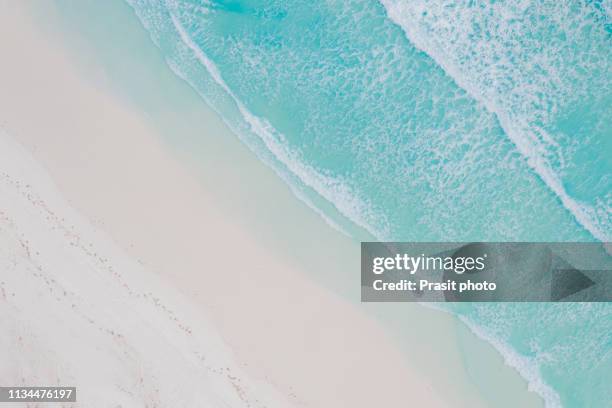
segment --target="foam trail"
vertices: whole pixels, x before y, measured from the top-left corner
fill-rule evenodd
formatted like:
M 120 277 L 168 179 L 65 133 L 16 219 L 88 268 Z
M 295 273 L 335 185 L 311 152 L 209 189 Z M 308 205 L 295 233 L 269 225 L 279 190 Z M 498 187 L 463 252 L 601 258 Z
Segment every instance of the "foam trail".
M 373 217 L 373 212 L 368 208 L 368 204 L 358 198 L 346 183 L 338 177 L 326 176 L 302 160 L 298 153 L 289 148 L 282 134 L 276 131 L 272 125 L 266 120 L 253 115 L 227 85 L 216 66 L 192 40 L 174 14 L 170 11 L 171 20 L 182 41 L 188 47 L 217 83 L 233 100 L 246 122 L 250 125 L 251 129 L 264 143 L 267 148 L 281 163 L 307 186 L 311 188 L 331 203 L 345 216 L 357 225 L 365 229 L 378 238 L 383 240 L 390 235 L 385 228 L 386 223 L 385 219 L 371 220 L 367 219 Z M 324 218 L 329 223 L 328 217 Z
M 325 223 L 335 230 L 349 238 L 353 238 L 353 235 L 345 228 L 333 219 L 322 210 L 310 199 L 306 193 L 299 189 L 286 173 L 281 172 L 276 166 L 264 157 L 260 158 L 283 180 L 288 186 L 293 194 L 308 207 L 323 219 Z M 191 85 L 194 89 L 196 88 L 190 79 L 182 72 L 178 66 L 169 60 L 168 63 L 172 71 L 180 78 Z M 230 129 L 235 130 L 235 126 L 227 121 L 223 115 L 219 112 L 217 112 L 222 120 Z M 252 149 L 255 154 L 259 153 L 256 150 Z M 236 132 L 240 138 L 240 134 L 237 130 Z M 251 148 L 248 143 L 244 143 Z M 202 96 L 207 100 L 206 96 Z M 215 105 L 208 103 L 212 106 Z
M 553 135 L 537 122 L 550 122 L 550 114 L 539 107 L 546 105 L 552 112 L 561 109 L 553 99 L 557 96 L 570 98 L 571 91 L 563 88 L 569 80 L 549 69 L 537 79 L 525 79 L 514 90 L 512 81 L 519 81 L 523 69 L 535 69 L 528 65 L 532 61 L 518 63 L 513 60 L 516 56 L 493 51 L 485 47 L 507 47 L 516 54 L 523 52 L 513 43 L 509 45 L 502 40 L 512 39 L 516 29 L 503 24 L 521 18 L 520 14 L 528 5 L 518 2 L 516 8 L 491 5 L 492 13 L 482 18 L 498 21 L 477 21 L 482 25 L 499 22 L 498 33 L 488 26 L 480 29 L 494 31 L 490 36 L 497 41 L 477 40 L 473 38 L 475 30 L 468 14 L 476 11 L 457 5 L 447 4 L 443 1 L 432 3 L 420 1 L 380 0 L 391 20 L 401 27 L 409 41 L 432 58 L 456 83 L 498 118 L 500 125 L 533 170 L 556 195 L 568 211 L 599 241 L 608 242 L 612 240 L 612 209 L 608 192 L 588 203 L 571 196 L 567 191 L 560 175 L 569 165 L 568 153 L 561 149 L 557 140 L 560 135 Z M 553 65 L 557 56 L 543 57 L 542 66 Z M 474 71 L 477 78 L 470 77 Z M 517 69 L 512 64 L 520 64 Z M 541 83 L 551 83 L 547 87 Z
M 476 324 L 467 317 L 460 315 L 456 316 L 478 337 L 489 343 L 503 356 L 505 364 L 517 370 L 521 376 L 527 380 L 528 384 L 528 389 L 537 393 L 543 398 L 547 408 L 562 408 L 560 396 L 555 390 L 545 383 L 541 376 L 537 361 L 523 356 L 518 353 L 511 347 L 501 340 L 488 333 L 483 327 Z

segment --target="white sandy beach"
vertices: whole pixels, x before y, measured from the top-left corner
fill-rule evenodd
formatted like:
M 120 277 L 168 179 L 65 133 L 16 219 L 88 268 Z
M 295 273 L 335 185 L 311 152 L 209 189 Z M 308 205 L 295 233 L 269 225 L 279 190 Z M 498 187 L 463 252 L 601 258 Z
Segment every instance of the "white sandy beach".
M 65 39 L 75 27 L 61 28 L 54 6 L 45 2 L 32 7 L 16 1 L 1 1 L 0 6 L 0 46 L 3 51 L 0 80 L 0 315 L 8 328 L 0 336 L 0 383 L 9 385 L 52 384 L 78 386 L 80 406 L 299 406 L 314 407 L 487 406 L 489 402 L 465 376 L 450 316 L 414 305 L 403 312 L 414 320 L 415 335 L 396 334 L 383 324 L 396 318 L 374 318 L 389 311 L 391 305 L 372 306 L 368 311 L 349 299 L 358 297 L 359 246 L 331 228 L 292 195 L 288 188 L 235 138 L 212 111 L 159 61 L 147 72 L 149 60 L 129 62 L 114 71 L 92 56 L 96 53 L 87 36 Z M 480 363 L 481 371 L 499 366 L 500 390 L 509 393 L 508 406 L 539 406 L 539 398 L 527 392 L 521 378 L 498 361 Z M 118 80 L 139 72 L 152 86 L 129 90 Z M 420 352 L 412 357 L 404 349 L 415 345 Z M 484 354 L 495 355 L 490 346 L 480 343 Z M 142 44 L 126 36 L 126 44 Z

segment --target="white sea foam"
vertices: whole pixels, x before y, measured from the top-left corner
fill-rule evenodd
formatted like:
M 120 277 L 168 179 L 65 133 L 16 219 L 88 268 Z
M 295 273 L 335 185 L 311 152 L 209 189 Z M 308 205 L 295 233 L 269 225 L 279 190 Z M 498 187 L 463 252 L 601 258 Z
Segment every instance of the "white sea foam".
M 269 165 L 279 177 L 285 181 L 295 196 L 324 220 L 332 228 L 346 236 L 351 238 L 351 234 L 342 226 L 330 217 L 313 202 L 304 191 L 299 188 L 294 181 L 292 181 L 290 175 L 281 171 L 274 164 L 269 162 L 264 156 L 260 158 Z M 216 84 L 220 86 L 227 95 L 237 102 L 237 100 L 227 85 L 223 80 L 219 71 L 212 61 L 208 58 L 201 51 L 195 52 L 196 57 L 205 68 Z M 236 129 L 235 124 L 229 122 L 223 114 L 218 110 L 216 105 L 210 99 L 209 95 L 199 94 L 209 104 L 212 109 L 216 111 L 223 122 L 238 135 L 249 148 L 256 154 L 260 153 L 246 140 L 241 135 L 240 129 Z M 167 59 L 166 62 L 172 71 L 180 78 L 190 85 L 194 90 L 199 89 L 189 76 L 185 74 L 181 66 L 171 59 Z M 140 14 L 140 9 L 136 7 L 136 3 L 128 2 L 132 5 L 140 20 L 147 30 L 153 42 L 159 46 L 159 39 L 153 34 L 157 31 L 149 24 L 149 19 Z M 183 33 L 181 38 L 184 42 L 186 38 L 191 43 L 184 30 L 174 15 L 171 15 L 173 23 L 179 34 Z M 204 6 L 211 6 L 207 2 Z M 161 16 L 156 16 L 158 20 Z M 173 1 L 168 4 L 174 4 Z M 195 49 L 188 47 L 193 51 Z M 242 108 L 241 112 L 246 109 Z M 243 104 L 238 104 L 239 107 Z
M 191 50 L 197 59 L 221 88 L 230 96 L 245 121 L 249 126 L 251 131 L 259 137 L 270 153 L 304 184 L 334 205 L 336 209 L 351 221 L 380 239 L 389 237 L 388 224 L 383 215 L 375 214 L 368 203 L 357 195 L 345 181 L 338 177 L 328 175 L 308 164 L 302 159 L 299 153 L 291 149 L 284 136 L 273 127 L 265 118 L 261 118 L 251 113 L 224 81 L 220 72 L 216 66 L 199 47 L 195 44 L 178 19 L 170 9 L 170 14 L 172 22 L 183 43 Z M 306 203 L 312 207 L 314 203 L 310 201 Z M 325 216 L 326 222 L 330 222 L 329 218 Z M 318 209 L 316 213 L 323 214 Z
M 284 180 L 291 190 L 294 195 L 311 209 L 325 221 L 330 227 L 344 235 L 349 238 L 352 238 L 352 236 L 347 230 L 334 220 L 316 205 L 313 202 L 304 192 L 297 187 L 295 185 L 287 176 L 287 175 L 280 172 L 277 172 L 279 176 Z
M 274 172 L 285 182 L 295 196 L 324 220 L 330 227 L 348 237 L 351 238 L 352 236 L 347 230 L 334 220 L 316 205 L 312 201 L 305 192 L 304 192 L 297 186 L 295 182 L 290 179 L 290 175 L 281 171 L 272 163 L 265 157 L 260 157 L 264 162 L 271 167 Z M 168 65 L 175 74 L 193 87 L 196 88 L 189 77 L 183 72 L 179 66 L 172 61 L 167 61 Z M 217 112 L 224 123 L 240 137 L 240 133 L 233 124 L 228 122 L 224 116 L 219 112 Z M 258 151 L 248 144 L 248 142 L 244 141 L 247 145 L 255 154 L 259 154 Z M 209 102 L 206 95 L 201 96 L 217 111 L 212 103 Z
M 481 31 L 496 30 L 488 40 L 476 40 L 471 25 L 474 11 L 442 1 L 437 2 L 390 0 L 380 0 L 392 21 L 402 28 L 409 41 L 432 58 L 456 83 L 498 118 L 501 126 L 531 167 L 580 223 L 596 238 L 604 242 L 611 240 L 609 220 L 612 212 L 605 203 L 600 202 L 593 205 L 578 201 L 568 194 L 558 173 L 554 168 L 563 168 L 567 159 L 555 138 L 541 127 L 533 124 L 538 121 L 546 119 L 547 112 L 534 106 L 546 105 L 552 111 L 558 109 L 553 100 L 541 95 L 561 93 L 569 98 L 572 90 L 563 90 L 563 85 L 569 80 L 555 70 L 556 55 L 551 57 L 544 53 L 537 55 L 548 69 L 535 80 L 529 79 L 521 80 L 520 69 L 525 69 L 532 61 L 520 62 L 526 66 L 514 69 L 510 60 L 512 56 L 496 51 L 507 47 L 516 53 L 521 52 L 515 43 L 508 44 L 503 41 L 514 35 L 514 21 L 528 3 L 516 2 L 510 7 L 491 3 L 491 16 L 499 16 L 494 22 L 499 23 L 497 27 L 481 27 Z M 516 108 L 517 112 L 512 112 L 509 106 Z M 527 69 L 536 70 L 532 65 Z
M 463 323 L 465 324 L 474 335 L 492 345 L 500 354 L 503 358 L 506 365 L 514 369 L 527 381 L 529 390 L 534 392 L 542 397 L 547 408 L 561 408 L 562 406 L 559 394 L 550 386 L 545 382 L 541 375 L 537 357 L 531 358 L 521 355 L 503 340 L 493 334 L 483 326 L 478 324 L 465 315 L 461 315 L 448 308 L 448 305 L 443 303 L 419 302 L 422 306 L 454 315 Z
M 502 340 L 489 333 L 486 329 L 478 325 L 465 316 L 458 315 L 457 317 L 478 337 L 493 345 L 496 350 L 503 356 L 505 364 L 517 370 L 521 376 L 527 380 L 529 390 L 537 393 L 544 399 L 546 408 L 561 408 L 562 406 L 560 397 L 557 392 L 544 381 L 541 375 L 537 360 L 537 358 L 529 358 L 521 355 L 508 345 Z

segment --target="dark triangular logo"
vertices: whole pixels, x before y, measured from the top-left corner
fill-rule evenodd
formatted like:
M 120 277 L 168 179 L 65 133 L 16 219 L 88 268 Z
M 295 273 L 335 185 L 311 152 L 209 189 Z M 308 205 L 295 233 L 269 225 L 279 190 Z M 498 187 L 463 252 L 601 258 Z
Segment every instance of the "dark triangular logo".
M 555 269 L 553 273 L 551 284 L 551 301 L 559 301 L 565 298 L 590 287 L 596 283 L 577 269 Z

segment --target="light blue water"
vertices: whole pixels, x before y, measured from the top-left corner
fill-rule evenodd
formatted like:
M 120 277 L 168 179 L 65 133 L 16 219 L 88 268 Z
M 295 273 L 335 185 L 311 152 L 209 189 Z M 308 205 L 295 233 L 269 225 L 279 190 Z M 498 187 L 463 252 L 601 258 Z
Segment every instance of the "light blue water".
M 612 240 L 612 1 L 524 1 L 318 0 L 298 1 L 128 0 L 175 72 L 191 84 L 223 117 L 242 140 L 285 179 L 298 195 L 334 225 L 361 240 L 371 234 L 382 240 L 409 241 L 567 241 Z M 463 305 L 454 310 L 479 334 L 495 344 L 551 404 L 571 407 L 601 406 L 612 399 L 612 306 L 607 304 L 539 305 Z

